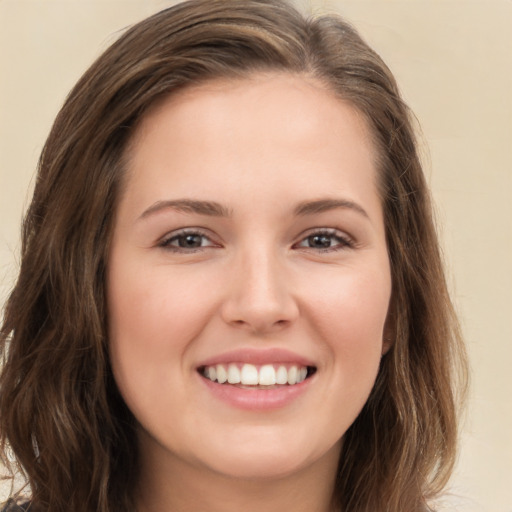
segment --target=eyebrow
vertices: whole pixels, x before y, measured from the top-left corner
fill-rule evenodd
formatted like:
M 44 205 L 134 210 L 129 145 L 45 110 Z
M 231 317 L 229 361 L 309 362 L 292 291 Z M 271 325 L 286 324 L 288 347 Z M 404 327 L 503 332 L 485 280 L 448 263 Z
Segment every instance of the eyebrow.
M 318 199 L 320 200 L 302 202 L 297 205 L 294 212 L 296 216 L 303 216 L 321 213 L 339 208 L 352 210 L 360 214 L 369 219 L 369 216 L 365 210 L 358 204 L 352 201 L 343 199 Z
M 206 201 L 190 199 L 179 199 L 175 200 L 166 200 L 158 201 L 145 210 L 140 216 L 139 220 L 144 219 L 163 210 L 171 209 L 179 212 L 196 214 L 217 217 L 231 217 L 231 211 L 219 203 L 212 201 Z M 321 213 L 339 208 L 346 209 L 351 209 L 369 219 L 367 212 L 358 204 L 352 201 L 344 199 L 320 199 L 312 201 L 305 201 L 298 204 L 294 210 L 295 216 L 304 216 Z
M 139 219 L 144 219 L 154 214 L 163 210 L 171 209 L 179 212 L 188 213 L 217 217 L 229 217 L 231 214 L 230 210 L 226 208 L 217 202 L 188 199 L 179 199 L 177 200 L 166 200 L 158 201 L 152 205 L 140 215 Z

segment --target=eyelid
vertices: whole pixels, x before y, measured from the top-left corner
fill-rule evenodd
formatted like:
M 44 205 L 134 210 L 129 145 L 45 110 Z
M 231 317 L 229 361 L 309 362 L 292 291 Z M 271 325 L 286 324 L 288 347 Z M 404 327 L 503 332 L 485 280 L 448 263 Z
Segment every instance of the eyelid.
M 165 250 L 182 253 L 191 253 L 201 251 L 213 247 L 220 247 L 223 245 L 216 240 L 209 230 L 197 227 L 187 227 L 174 230 L 168 233 L 159 239 L 155 245 Z M 316 252 L 332 252 L 356 247 L 356 241 L 347 233 L 336 228 L 320 227 L 318 228 L 312 228 L 302 232 L 298 238 L 298 241 L 293 244 L 292 248 Z M 171 245 L 171 242 L 181 236 L 186 236 L 189 235 L 196 235 L 208 240 L 209 244 L 190 248 Z M 310 247 L 300 246 L 311 236 L 326 236 L 338 239 L 339 243 L 333 246 L 324 248 L 318 247 Z
M 317 252 L 332 252 L 347 249 L 356 248 L 356 242 L 353 238 L 345 232 L 335 228 L 321 227 L 323 228 L 312 228 L 302 233 L 301 234 L 299 240 L 293 246 L 294 248 Z M 328 236 L 339 239 L 342 243 L 331 247 L 323 248 L 305 247 L 299 245 L 305 241 L 310 237 L 315 236 L 315 235 Z
M 187 227 L 171 231 L 157 241 L 156 246 L 168 251 L 190 253 L 200 251 L 210 247 L 219 247 L 220 243 L 216 241 L 209 231 L 196 227 Z M 180 237 L 180 236 L 195 235 L 200 236 L 206 239 L 210 242 L 208 245 L 194 248 L 179 247 L 170 245 L 171 241 Z

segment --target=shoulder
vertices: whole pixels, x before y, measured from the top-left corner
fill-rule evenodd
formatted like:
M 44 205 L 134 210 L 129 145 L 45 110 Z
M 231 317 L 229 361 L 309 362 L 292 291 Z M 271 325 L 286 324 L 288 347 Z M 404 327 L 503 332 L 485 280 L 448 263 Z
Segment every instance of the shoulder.
M 11 499 L 9 499 L 3 506 L 0 510 L 0 512 L 29 512 L 30 508 L 30 502 L 26 501 L 21 502 Z

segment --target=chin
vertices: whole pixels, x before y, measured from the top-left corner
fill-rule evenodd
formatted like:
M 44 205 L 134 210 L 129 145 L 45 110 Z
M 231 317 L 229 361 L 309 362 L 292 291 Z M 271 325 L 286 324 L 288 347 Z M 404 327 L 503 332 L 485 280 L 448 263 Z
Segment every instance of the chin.
M 341 442 L 337 442 L 333 447 L 318 447 L 308 446 L 307 442 L 300 441 L 293 443 L 285 443 L 278 440 L 268 441 L 264 443 L 259 439 L 253 443 L 247 444 L 237 444 L 236 451 L 223 449 L 220 454 L 211 457 L 208 463 L 203 457 L 203 462 L 207 463 L 213 471 L 231 478 L 249 480 L 281 479 L 296 474 L 313 466 L 322 459 L 333 458 L 333 464 L 337 467 Z
M 261 480 L 262 481 L 272 479 L 272 480 L 284 478 L 295 474 L 303 469 L 308 465 L 307 461 L 297 458 L 290 457 L 290 454 L 270 454 L 267 456 L 258 455 L 250 458 L 242 457 L 230 457 L 223 460 L 220 464 L 216 464 L 212 469 L 216 472 L 230 478 L 255 481 Z

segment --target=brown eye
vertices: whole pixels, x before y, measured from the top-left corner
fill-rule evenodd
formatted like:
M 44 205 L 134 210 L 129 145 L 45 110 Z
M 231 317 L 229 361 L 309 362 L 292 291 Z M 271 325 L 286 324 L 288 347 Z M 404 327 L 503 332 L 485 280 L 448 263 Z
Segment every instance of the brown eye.
M 187 248 L 194 248 L 201 247 L 203 240 L 204 236 L 197 234 L 184 234 L 186 235 L 181 235 L 174 238 L 175 243 L 178 247 Z
M 323 234 L 319 235 L 318 234 L 307 237 L 307 242 L 311 248 L 330 248 L 333 242 L 333 238 L 332 235 L 327 235 Z
M 343 233 L 333 229 L 325 231 L 325 230 L 314 232 L 310 234 L 299 242 L 295 247 L 302 248 L 311 249 L 319 251 L 334 251 L 343 249 L 349 247 L 353 247 L 353 241 L 345 235 Z
M 183 252 L 198 250 L 208 247 L 211 247 L 216 245 L 208 236 L 200 232 L 194 231 L 183 231 L 172 233 L 160 242 L 159 246 L 165 249 L 176 251 L 185 251 Z

